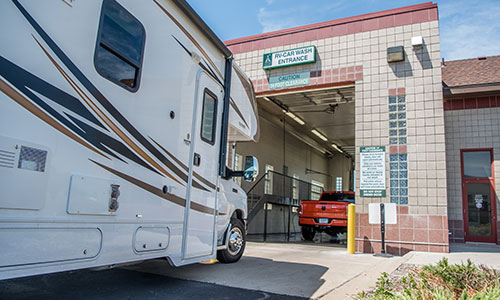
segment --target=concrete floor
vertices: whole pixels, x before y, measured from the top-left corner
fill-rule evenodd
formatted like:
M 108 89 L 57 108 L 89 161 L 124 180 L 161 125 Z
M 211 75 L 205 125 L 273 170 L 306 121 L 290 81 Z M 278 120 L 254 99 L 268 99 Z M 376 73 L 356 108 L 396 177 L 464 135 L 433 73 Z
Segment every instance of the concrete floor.
M 262 243 L 248 242 L 244 255 L 238 263 L 232 264 L 196 264 L 178 268 L 170 267 L 165 260 L 148 261 L 128 268 L 137 271 L 184 279 L 218 284 L 226 286 L 308 298 L 335 299 L 345 299 L 374 285 L 381 272 L 391 272 L 407 259 L 403 257 L 382 258 L 367 254 L 348 255 L 345 248 L 312 244 L 276 243 Z

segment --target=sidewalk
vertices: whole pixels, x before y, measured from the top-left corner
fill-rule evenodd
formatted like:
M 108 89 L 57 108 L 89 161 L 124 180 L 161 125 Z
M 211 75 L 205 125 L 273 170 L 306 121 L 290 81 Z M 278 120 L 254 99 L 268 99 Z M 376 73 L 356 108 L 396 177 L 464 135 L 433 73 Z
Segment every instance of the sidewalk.
M 406 263 L 410 264 L 421 265 L 436 263 L 444 257 L 448 259 L 450 264 L 455 264 L 466 263 L 469 258 L 474 264 L 482 264 L 492 268 L 500 270 L 500 246 L 496 245 L 455 244 L 450 244 L 450 254 L 421 252 L 411 252 L 407 255 L 411 255 Z

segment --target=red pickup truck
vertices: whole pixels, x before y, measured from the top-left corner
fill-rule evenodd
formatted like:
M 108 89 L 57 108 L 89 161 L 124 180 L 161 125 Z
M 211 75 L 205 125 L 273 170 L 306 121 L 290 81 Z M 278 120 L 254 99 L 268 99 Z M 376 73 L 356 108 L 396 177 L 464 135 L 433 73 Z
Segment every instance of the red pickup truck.
M 302 200 L 299 209 L 299 224 L 301 228 L 302 237 L 306 240 L 313 240 L 316 232 L 323 232 L 323 231 L 332 236 L 347 231 L 347 207 L 350 203 L 354 203 L 354 199 L 355 193 L 348 191 L 339 192 L 333 191 L 326 191 L 321 194 L 319 200 Z

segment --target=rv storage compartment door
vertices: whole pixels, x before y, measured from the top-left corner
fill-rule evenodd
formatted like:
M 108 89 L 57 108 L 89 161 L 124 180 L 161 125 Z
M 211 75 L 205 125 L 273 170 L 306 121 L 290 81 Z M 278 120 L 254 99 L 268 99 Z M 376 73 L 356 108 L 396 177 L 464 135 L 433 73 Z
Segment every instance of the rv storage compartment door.
M 48 227 L 44 228 L 40 227 L 36 228 L 14 228 L 0 228 L 0 239 L 1 243 L 0 252 L 0 267 L 4 267 L 33 264 L 85 259 L 90 259 L 96 257 L 101 250 L 102 234 L 98 228 L 64 228 Z
M 72 175 L 71 179 L 67 211 L 70 214 L 101 215 L 115 215 L 114 211 L 110 210 L 110 200 L 112 189 L 112 185 L 119 185 L 115 181 L 78 175 Z

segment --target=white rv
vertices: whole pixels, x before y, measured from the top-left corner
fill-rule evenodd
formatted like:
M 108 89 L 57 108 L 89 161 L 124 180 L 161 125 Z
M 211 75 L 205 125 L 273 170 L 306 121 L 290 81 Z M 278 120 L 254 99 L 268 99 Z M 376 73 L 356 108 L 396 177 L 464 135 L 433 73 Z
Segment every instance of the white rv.
M 0 279 L 119 264 L 165 256 L 175 266 L 216 258 L 223 262 L 235 262 L 242 256 L 245 245 L 246 194 L 230 177 L 243 176 L 248 180 L 255 178 L 258 167 L 255 158 L 247 157 L 245 171 L 228 169 L 227 143 L 244 140 L 255 140 L 258 136 L 257 112 L 251 82 L 232 62 L 232 54 L 184 0 L 46 0 L 0 0 L 1 37 L 0 64 Z

